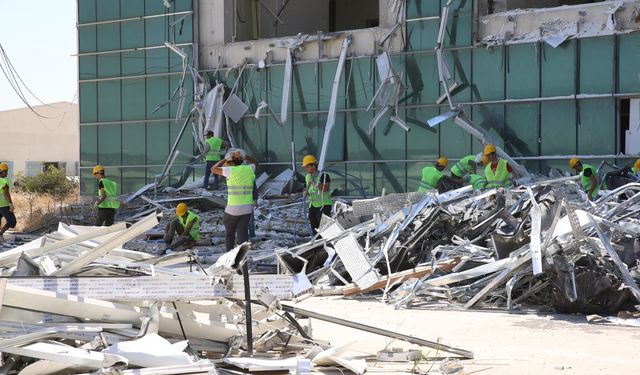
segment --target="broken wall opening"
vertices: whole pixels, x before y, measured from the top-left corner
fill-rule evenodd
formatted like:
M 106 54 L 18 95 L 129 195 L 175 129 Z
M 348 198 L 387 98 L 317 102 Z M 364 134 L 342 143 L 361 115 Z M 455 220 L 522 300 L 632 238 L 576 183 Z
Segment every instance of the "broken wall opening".
M 493 0 L 481 1 L 483 0 L 477 2 L 480 16 L 518 9 L 525 9 L 548 8 L 557 7 L 567 5 L 592 4 L 591 3 L 603 2 L 605 0 Z
M 237 0 L 235 7 L 235 30 L 234 41 L 242 41 L 293 36 L 300 34 L 314 34 L 319 31 L 330 32 L 369 28 L 378 26 L 380 17 L 379 0 L 317 0 L 311 1 L 289 0 Z

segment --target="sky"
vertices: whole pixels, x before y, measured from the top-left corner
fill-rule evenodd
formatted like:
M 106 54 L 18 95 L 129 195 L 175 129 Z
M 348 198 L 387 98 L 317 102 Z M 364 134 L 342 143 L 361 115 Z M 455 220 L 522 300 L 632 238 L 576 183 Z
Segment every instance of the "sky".
M 73 56 L 77 53 L 76 0 L 11 0 L 9 1 L 0 1 L 0 43 L 14 68 L 29 89 L 44 103 L 52 103 L 64 101 L 77 103 L 77 57 Z M 0 69 L 0 111 L 27 107 L 11 87 Z M 23 87 L 28 103 L 33 106 L 42 104 L 28 92 Z

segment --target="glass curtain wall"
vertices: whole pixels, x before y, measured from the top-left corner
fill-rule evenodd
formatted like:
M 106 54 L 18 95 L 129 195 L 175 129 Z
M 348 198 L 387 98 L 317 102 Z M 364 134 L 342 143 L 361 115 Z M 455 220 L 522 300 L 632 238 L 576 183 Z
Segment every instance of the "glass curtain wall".
M 175 0 L 168 2 L 172 6 L 168 8 L 159 0 L 78 0 L 79 92 L 80 113 L 81 195 L 96 195 L 92 167 L 97 164 L 104 165 L 107 176 L 118 182 L 119 194 L 131 192 L 150 182 L 161 172 L 177 135 L 193 105 L 193 90 L 190 76 L 184 81 L 184 110 L 178 114 L 180 96 L 178 89 L 183 68 L 181 58 L 164 46 L 165 41 L 174 44 L 189 56 L 189 64 L 192 64 L 194 32 L 192 0 Z M 180 171 L 190 162 L 195 146 L 188 131 L 178 146 L 180 153 L 171 171 Z M 175 181 L 180 176 L 170 176 L 170 181 Z

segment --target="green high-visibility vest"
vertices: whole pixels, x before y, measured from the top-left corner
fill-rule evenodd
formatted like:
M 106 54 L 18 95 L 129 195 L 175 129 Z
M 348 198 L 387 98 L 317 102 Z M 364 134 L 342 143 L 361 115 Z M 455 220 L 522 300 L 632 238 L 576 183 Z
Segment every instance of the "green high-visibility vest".
M 495 173 L 491 168 L 491 163 L 488 164 L 485 169 L 485 176 L 487 183 L 485 188 L 501 188 L 499 187 L 507 188 L 511 187 L 511 181 L 510 174 L 507 168 L 507 161 L 503 159 L 499 159 Z
M 227 202 L 227 206 L 233 206 L 253 204 L 253 188 L 255 177 L 255 173 L 250 165 L 230 166 L 230 174 L 227 180 L 228 197 Z
M 9 179 L 5 178 L 0 178 L 0 207 L 6 207 L 10 206 L 11 203 L 5 198 L 4 193 L 4 187 L 7 186 L 10 190 L 11 188 L 11 182 Z
M 218 137 L 213 136 L 205 140 L 209 146 L 209 150 L 206 155 L 205 158 L 206 161 L 218 161 L 221 159 L 220 155 L 220 151 L 222 144 L 222 139 Z
M 329 191 L 326 192 L 319 189 L 320 178 L 321 174 L 320 172 L 317 172 L 313 174 L 308 174 L 305 176 L 306 186 L 307 195 L 309 200 L 309 207 L 313 207 L 318 208 L 327 205 L 332 205 L 333 203 L 331 196 Z
M 460 178 L 472 171 L 472 168 L 469 162 L 474 161 L 475 163 L 475 155 L 468 155 L 451 167 L 451 174 Z
M 592 183 L 591 178 L 584 175 L 585 170 L 591 169 L 593 175 L 596 179 L 596 186 L 590 198 L 593 199 L 597 197 L 599 191 L 599 187 L 597 182 L 598 180 L 596 169 L 592 166 L 588 164 L 582 164 L 582 170 L 580 174 L 580 180 L 584 190 L 588 193 L 592 187 Z
M 200 233 L 199 216 L 192 212 L 188 210 L 188 214 L 186 219 L 178 215 L 178 221 L 182 228 L 185 229 L 188 223 L 195 220 L 194 224 L 193 224 L 189 233 L 192 238 L 196 241 L 200 239 Z
M 638 175 L 640 171 L 640 169 L 639 169 L 634 166 L 634 167 L 631 168 L 631 171 L 634 173 L 632 174 Z
M 486 178 L 480 175 L 476 174 L 471 174 L 469 175 L 470 179 L 469 182 L 473 189 L 474 190 L 479 190 L 484 188 L 487 183 L 487 182 Z
M 106 198 L 97 206 L 100 208 L 111 208 L 116 209 L 120 207 L 120 203 L 116 197 L 117 195 L 117 184 L 113 181 L 107 178 L 103 178 L 99 180 L 103 185 L 106 194 Z M 100 190 L 98 190 L 98 196 L 100 196 Z
M 437 185 L 439 180 L 444 176 L 439 170 L 432 166 L 428 166 L 423 168 L 422 173 L 422 179 L 418 191 L 421 192 L 425 191 L 428 189 L 437 189 Z

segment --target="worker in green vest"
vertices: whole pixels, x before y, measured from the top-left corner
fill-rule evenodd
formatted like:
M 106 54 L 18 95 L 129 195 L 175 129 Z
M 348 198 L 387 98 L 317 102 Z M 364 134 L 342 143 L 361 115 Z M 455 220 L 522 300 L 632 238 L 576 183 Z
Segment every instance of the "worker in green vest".
M 227 192 L 228 190 L 227 203 L 223 218 L 223 223 L 225 227 L 225 240 L 226 250 L 230 251 L 236 246 L 248 241 L 249 237 L 249 227 L 252 216 L 253 218 L 255 172 L 257 164 L 255 159 L 245 154 L 243 150 L 237 149 L 233 149 L 226 153 L 225 158 L 217 162 L 211 169 L 212 173 L 226 177 L 227 181 Z M 249 164 L 242 164 L 246 161 Z
M 167 247 L 157 255 L 163 256 L 169 249 L 176 252 L 186 250 L 195 244 L 200 238 L 200 219 L 198 215 L 189 210 L 187 205 L 184 203 L 179 203 L 176 207 L 176 218 L 166 225 L 165 229 L 164 240 Z
M 207 131 L 204 148 L 202 155 L 204 156 L 206 163 L 203 184 L 203 188 L 209 191 L 209 182 L 211 173 L 211 169 L 217 161 L 221 160 L 220 152 L 222 147 L 228 145 L 228 143 L 220 138 L 215 136 L 214 135 L 213 131 Z M 219 175 L 214 174 L 212 190 L 217 190 L 219 187 Z
M 462 184 L 464 176 L 471 173 L 476 174 L 477 166 L 476 155 L 469 155 L 464 157 L 459 161 L 451 167 L 451 177 L 459 181 L 460 184 Z
M 5 225 L 0 228 L 0 239 L 9 228 L 13 228 L 16 226 L 17 222 L 14 212 L 14 207 L 10 191 L 12 183 L 7 177 L 9 168 L 6 163 L 0 163 L 0 217 L 4 218 L 6 222 Z
M 95 204 L 98 209 L 96 224 L 96 226 L 110 226 L 114 223 L 115 211 L 120 207 L 120 203 L 117 197 L 117 183 L 105 177 L 105 171 L 103 166 L 98 165 L 93 168 L 93 175 L 98 181 L 98 199 Z
M 429 189 L 437 189 L 439 193 L 442 193 L 461 186 L 463 182 L 449 176 L 444 175 L 442 172 L 448 164 L 448 159 L 445 157 L 441 157 L 436 161 L 435 166 L 427 166 L 422 169 L 422 176 L 418 191 L 419 192 L 423 192 Z
M 571 158 L 569 161 L 569 166 L 580 174 L 580 180 L 581 184 L 589 199 L 593 201 L 597 198 L 599 190 L 599 184 L 598 180 L 597 171 L 594 167 L 588 164 L 583 164 L 579 158 Z
M 518 178 L 517 172 L 510 166 L 506 160 L 498 158 L 496 151 L 496 147 L 492 144 L 487 144 L 484 149 L 483 154 L 488 159 L 488 163 L 485 169 L 486 188 L 490 189 L 499 188 L 507 188 L 511 187 L 513 182 Z
M 640 159 L 636 159 L 635 163 L 631 169 L 633 176 L 637 181 L 640 181 Z
M 485 188 L 487 183 L 486 178 L 483 176 L 473 173 L 468 173 L 470 174 L 466 174 L 463 178 L 464 182 L 472 186 L 473 190 L 480 190 Z
M 306 172 L 305 179 L 305 189 L 303 193 L 308 200 L 308 219 L 313 231 L 312 235 L 316 234 L 323 214 L 330 217 L 332 209 L 333 203 L 330 190 L 330 176 L 325 173 L 321 173 L 318 169 L 318 161 L 314 155 L 307 155 L 303 158 L 302 165 Z

